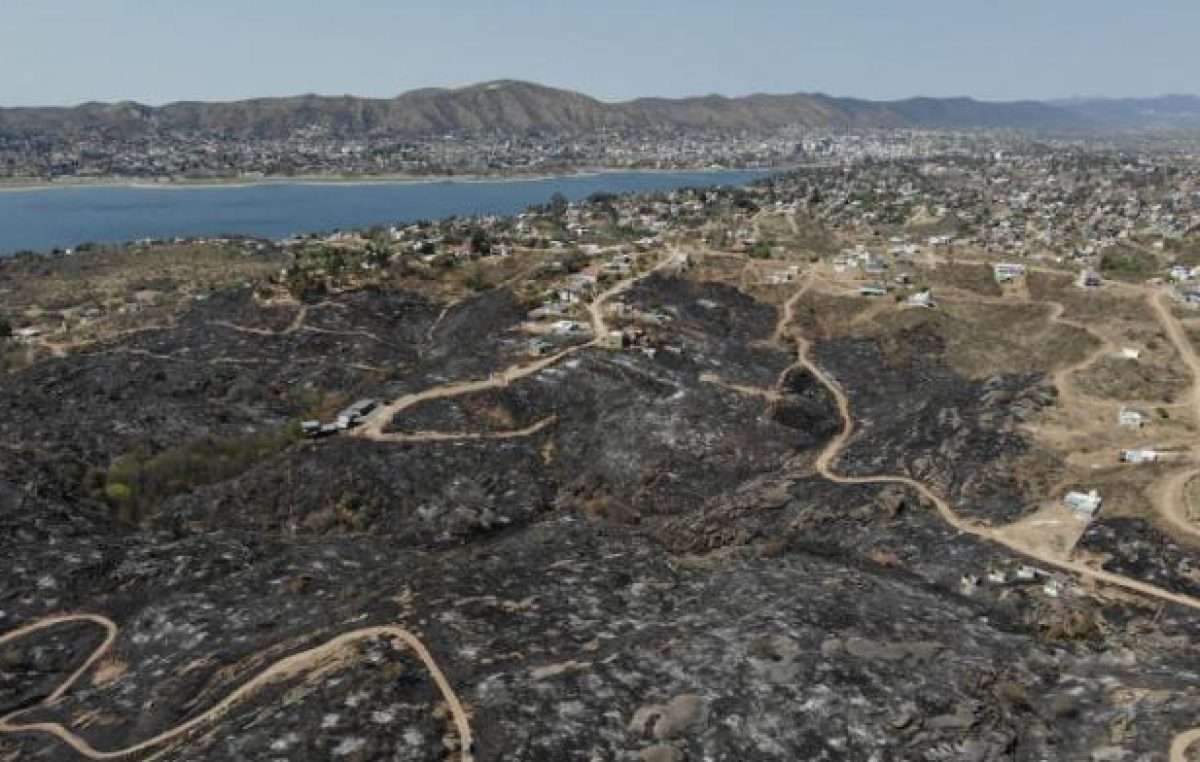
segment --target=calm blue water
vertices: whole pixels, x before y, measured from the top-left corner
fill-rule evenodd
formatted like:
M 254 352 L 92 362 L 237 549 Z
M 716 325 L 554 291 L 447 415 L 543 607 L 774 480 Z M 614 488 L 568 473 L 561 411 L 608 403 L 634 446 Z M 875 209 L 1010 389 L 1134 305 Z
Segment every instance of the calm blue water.
M 287 185 L 138 188 L 114 187 L 62 188 L 0 192 L 0 256 L 18 251 L 74 247 L 83 242 L 118 243 L 139 239 L 241 234 L 277 239 L 298 233 L 348 229 L 457 215 L 514 214 L 535 203 L 544 203 L 557 191 L 574 200 L 602 191 L 618 193 L 668 190 L 681 187 L 743 184 L 766 175 L 759 171 L 722 171 L 714 172 L 615 173 L 528 181 L 408 183 L 356 185 Z

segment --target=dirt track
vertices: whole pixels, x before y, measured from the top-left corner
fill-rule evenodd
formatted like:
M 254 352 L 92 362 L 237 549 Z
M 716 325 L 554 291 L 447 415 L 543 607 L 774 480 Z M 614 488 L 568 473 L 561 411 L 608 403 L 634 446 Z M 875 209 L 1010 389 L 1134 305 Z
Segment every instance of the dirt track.
M 573 346 L 542 359 L 522 364 L 516 364 L 482 379 L 450 383 L 402 396 L 372 412 L 361 426 L 353 432 L 355 436 L 381 442 L 405 442 L 410 443 L 444 441 L 459 439 L 493 439 L 514 438 L 535 433 L 551 423 L 550 418 L 520 431 L 484 435 L 468 434 L 449 434 L 441 432 L 426 432 L 400 435 L 385 432 L 384 428 L 400 413 L 420 403 L 432 400 L 460 396 L 486 390 L 505 387 L 515 381 L 535 374 L 582 350 L 598 345 L 608 329 L 604 314 L 604 307 L 611 298 L 627 290 L 643 279 L 677 261 L 678 253 L 672 249 L 670 253 L 641 275 L 623 280 L 596 296 L 587 306 L 594 337 L 588 342 Z
M 978 525 L 959 516 L 946 498 L 919 481 L 901 475 L 847 476 L 837 473 L 834 467 L 841 452 L 853 436 L 855 429 L 850 403 L 840 384 L 811 360 L 809 340 L 801 336 L 795 336 L 798 347 L 798 364 L 806 369 L 834 395 L 843 424 L 842 431 L 827 444 L 815 461 L 814 468 L 826 479 L 839 484 L 895 484 L 913 489 L 935 508 L 944 521 L 959 531 L 1003 546 L 1014 552 L 1043 564 L 1090 580 L 1161 601 L 1200 611 L 1200 599 L 1180 594 L 1073 560 L 1064 560 L 1013 541 L 995 528 Z M 1200 728 L 1177 735 L 1170 748 L 1171 762 L 1186 762 L 1186 752 L 1200 737 Z M 781 321 L 791 318 L 791 309 L 784 311 Z M 776 335 L 782 335 L 788 326 L 781 324 Z M 809 287 L 807 282 L 793 299 L 797 298 Z M 1200 362 L 1193 365 L 1200 371 Z
M 400 641 L 417 655 L 433 679 L 450 710 L 459 736 L 462 762 L 473 762 L 473 738 L 468 715 L 439 666 L 419 638 L 407 630 L 397 626 L 376 626 L 344 633 L 321 645 L 281 659 L 232 692 L 209 709 L 176 726 L 128 747 L 112 750 L 97 750 L 85 740 L 59 723 L 45 722 L 22 724 L 13 722 L 14 717 L 31 709 L 25 708 L 0 719 L 0 734 L 43 733 L 54 736 L 88 759 L 97 760 L 117 759 L 139 753 L 177 740 L 197 727 L 219 721 L 231 708 L 271 683 L 297 676 L 325 662 L 345 656 L 345 648 L 354 642 L 382 637 Z M 49 707 L 58 702 L 90 668 L 110 650 L 119 632 L 117 625 L 109 618 L 93 614 L 49 616 L 0 636 L 0 645 L 51 627 L 70 622 L 87 622 L 96 624 L 107 630 L 105 639 L 81 666 L 38 706 Z
M 1171 312 L 1169 298 L 1166 293 L 1148 296 L 1148 302 L 1155 312 L 1159 321 L 1179 355 L 1191 372 L 1193 380 L 1190 398 L 1190 406 L 1195 420 L 1200 422 L 1200 360 L 1180 321 Z M 1193 467 L 1175 473 L 1163 480 L 1155 494 L 1155 501 L 1158 512 L 1177 530 L 1195 539 L 1200 539 L 1200 531 L 1189 518 L 1187 506 L 1186 486 L 1200 471 Z M 1192 447 L 1193 458 L 1200 454 L 1200 448 L 1194 443 Z

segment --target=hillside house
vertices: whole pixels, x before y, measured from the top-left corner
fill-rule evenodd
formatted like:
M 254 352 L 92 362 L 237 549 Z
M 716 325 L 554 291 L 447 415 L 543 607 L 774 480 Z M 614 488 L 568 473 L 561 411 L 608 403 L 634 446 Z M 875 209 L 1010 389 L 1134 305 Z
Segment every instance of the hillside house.
M 979 577 L 975 575 L 968 574 L 960 576 L 960 590 L 962 594 L 968 596 L 972 595 L 978 590 L 981 585 L 981 581 Z
M 887 296 L 888 290 L 886 286 L 881 284 L 876 283 L 874 284 L 867 284 L 860 287 L 857 292 L 860 296 L 871 297 Z
M 604 304 L 604 313 L 610 316 L 621 317 L 628 316 L 633 313 L 633 308 L 628 304 L 621 300 L 617 299 Z
M 342 411 L 338 416 L 336 420 L 336 427 L 340 430 L 346 430 L 354 427 L 360 424 L 366 416 L 376 409 L 378 403 L 370 399 L 363 399 L 356 402 Z
M 544 318 L 561 316 L 569 313 L 570 309 L 570 305 L 562 302 L 553 302 L 548 302 L 533 310 L 529 313 L 530 319 L 539 320 Z
M 27 344 L 33 344 L 42 334 L 41 329 L 34 327 L 27 327 L 14 330 L 12 334 L 13 339 L 20 343 Z
M 889 269 L 889 264 L 885 259 L 871 255 L 867 255 L 862 261 L 861 266 L 863 271 L 869 275 L 881 276 L 886 275 Z
M 577 321 L 567 320 L 559 320 L 551 324 L 551 330 L 554 334 L 562 336 L 570 336 L 582 334 L 588 330 L 586 325 Z
M 634 265 L 633 259 L 630 255 L 624 254 L 618 254 L 603 266 L 603 272 L 607 274 L 624 276 L 632 273 Z
M 1026 565 L 1021 565 L 1015 572 L 1014 576 L 1017 581 L 1024 582 L 1030 582 L 1034 581 L 1041 575 L 1041 571 L 1037 568 Z
M 1090 521 L 1098 511 L 1102 503 L 1102 499 L 1098 492 L 1094 489 L 1087 492 L 1071 491 L 1066 494 L 1063 499 L 1063 504 L 1075 512 L 1076 516 L 1081 520 Z
M 1079 274 L 1076 279 L 1076 285 L 1081 288 L 1088 289 L 1098 288 L 1102 286 L 1102 279 L 1099 273 L 1091 268 L 1084 268 Z
M 936 302 L 931 291 L 928 290 L 911 295 L 906 302 L 908 306 L 927 308 L 931 309 L 936 307 Z
M 1064 582 L 1058 579 L 1048 579 L 1043 586 L 1043 591 L 1048 597 L 1056 598 L 1062 595 L 1068 589 Z
M 799 275 L 799 266 L 791 266 L 784 269 L 769 273 L 765 277 L 764 282 L 769 285 L 780 285 L 794 282 Z
M 1026 269 L 1024 265 L 1012 263 L 996 263 L 993 268 L 995 280 L 999 283 L 1008 283 L 1022 277 L 1026 274 Z
M 566 280 L 569 288 L 577 292 L 584 293 L 588 293 L 595 289 L 599 281 L 600 272 L 598 268 L 591 266 L 579 272 L 567 276 Z
M 619 350 L 625 348 L 630 345 L 629 337 L 624 331 L 618 330 L 610 330 L 600 339 L 600 347 L 607 349 Z
M 1125 428 L 1140 428 L 1146 425 L 1148 421 L 1148 416 L 1143 411 L 1132 408 L 1124 407 L 1118 411 L 1118 426 Z
M 1150 449 L 1134 449 L 1130 450 L 1122 450 L 1118 453 L 1120 462 L 1130 464 L 1139 464 L 1156 462 L 1159 458 L 1159 454 L 1156 450 Z

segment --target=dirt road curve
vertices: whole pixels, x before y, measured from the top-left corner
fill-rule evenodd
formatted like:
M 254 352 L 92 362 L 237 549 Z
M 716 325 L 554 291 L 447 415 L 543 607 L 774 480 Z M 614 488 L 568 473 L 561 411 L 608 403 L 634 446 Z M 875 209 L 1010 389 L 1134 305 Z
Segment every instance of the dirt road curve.
M 1155 312 L 1158 319 L 1180 357 L 1192 373 L 1193 381 L 1190 398 L 1190 407 L 1196 422 L 1200 423 L 1200 360 L 1182 324 L 1172 313 L 1168 294 L 1163 292 L 1149 297 L 1148 302 Z M 1200 532 L 1188 515 L 1186 485 L 1200 473 L 1195 467 L 1172 474 L 1160 485 L 1155 494 L 1156 509 L 1177 530 L 1194 538 L 1200 538 Z M 1200 454 L 1194 445 L 1192 451 L 1194 457 Z
M 557 416 L 551 415 L 529 426 L 519 429 L 485 432 L 438 432 L 430 431 L 382 433 L 372 438 L 376 441 L 399 443 L 418 443 L 516 439 L 528 437 L 538 433 L 557 422 Z
M 354 436 L 381 442 L 430 442 L 460 439 L 495 439 L 512 438 L 535 433 L 551 423 L 549 419 L 526 429 L 500 434 L 479 435 L 430 432 L 407 434 L 388 433 L 383 430 L 398 414 L 422 402 L 465 395 L 480 391 L 505 387 L 517 380 L 537 373 L 582 350 L 597 346 L 608 330 L 603 310 L 610 299 L 626 291 L 645 278 L 677 262 L 680 254 L 672 248 L 669 253 L 644 273 L 621 281 L 595 297 L 587 306 L 594 339 L 538 360 L 522 364 L 516 364 L 482 379 L 450 383 L 402 396 L 372 412 L 358 429 L 354 430 Z
M 0 719 L 0 734 L 43 733 L 54 736 L 88 759 L 99 760 L 117 759 L 139 753 L 177 740 L 195 728 L 217 722 L 235 705 L 247 699 L 268 684 L 297 676 L 331 660 L 346 656 L 346 648 L 354 642 L 384 637 L 402 643 L 416 654 L 436 684 L 450 710 L 459 736 L 462 762 L 473 762 L 473 738 L 468 715 L 441 669 L 419 638 L 407 630 L 397 626 L 376 626 L 344 633 L 319 646 L 281 659 L 235 690 L 209 709 L 176 726 L 128 747 L 112 750 L 97 750 L 85 740 L 59 723 L 44 722 L 23 724 L 14 722 L 14 718 L 32 708 L 22 709 Z M 0 646 L 24 636 L 66 623 L 81 622 L 93 623 L 106 629 L 106 638 L 80 667 L 38 706 L 47 707 L 58 702 L 90 668 L 109 651 L 119 632 L 117 625 L 107 617 L 91 614 L 49 616 L 0 636 Z

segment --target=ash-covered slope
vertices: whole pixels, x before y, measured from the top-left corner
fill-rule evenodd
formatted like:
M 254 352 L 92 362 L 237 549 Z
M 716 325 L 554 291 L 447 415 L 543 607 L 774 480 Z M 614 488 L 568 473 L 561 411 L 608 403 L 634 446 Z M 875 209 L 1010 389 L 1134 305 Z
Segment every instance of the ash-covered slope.
M 0 555 L 0 634 L 54 612 L 97 612 L 120 627 L 113 648 L 61 702 L 42 703 L 97 647 L 104 632 L 76 621 L 0 646 L 0 716 L 25 708 L 21 721 L 63 722 L 99 750 L 125 747 L 185 723 L 281 659 L 367 626 L 397 624 L 419 634 L 470 711 L 477 760 L 864 760 L 1148 759 L 1161 757 L 1174 733 L 1195 724 L 1193 613 L 1118 599 L 1047 595 L 1040 584 L 989 585 L 964 594 L 959 577 L 1022 563 L 1005 550 L 956 532 L 905 488 L 830 483 L 812 470 L 813 458 L 842 427 L 835 399 L 811 374 L 790 369 L 795 349 L 772 338 L 777 308 L 727 285 L 654 275 L 623 294 L 633 309 L 667 314 L 657 354 L 587 349 L 503 389 L 446 398 L 407 410 L 391 430 L 473 431 L 512 427 L 553 414 L 557 423 L 522 440 L 397 443 L 345 438 L 289 443 L 238 471 L 172 490 L 131 523 L 112 516 L 95 472 L 134 456 L 147 478 L 172 462 L 143 460 L 139 452 L 203 455 L 193 444 L 215 436 L 236 443 L 316 405 L 323 387 L 384 399 L 500 368 L 520 351 L 509 294 L 466 298 L 436 331 L 437 304 L 403 291 L 354 291 L 311 306 L 305 334 L 286 333 L 290 317 L 239 288 L 213 295 L 166 328 L 116 338 L 92 350 L 0 375 Z M 333 658 L 262 687 L 214 722 L 152 750 L 172 759 L 447 759 L 456 741 L 441 695 L 415 655 L 378 638 L 355 642 Z M 845 379 L 866 437 L 855 440 L 842 467 L 908 469 L 958 491 L 958 469 L 984 470 L 1020 444 L 987 402 L 989 392 L 1034 384 L 1021 375 L 978 386 L 953 375 L 934 344 L 921 364 L 879 364 L 867 342 L 817 342 L 815 356 Z M 0 759 L 75 759 L 75 753 L 45 733 L 0 733 Z M 770 388 L 780 384 L 775 404 L 732 387 Z M 930 462 L 928 470 L 901 461 L 900 453 Z

